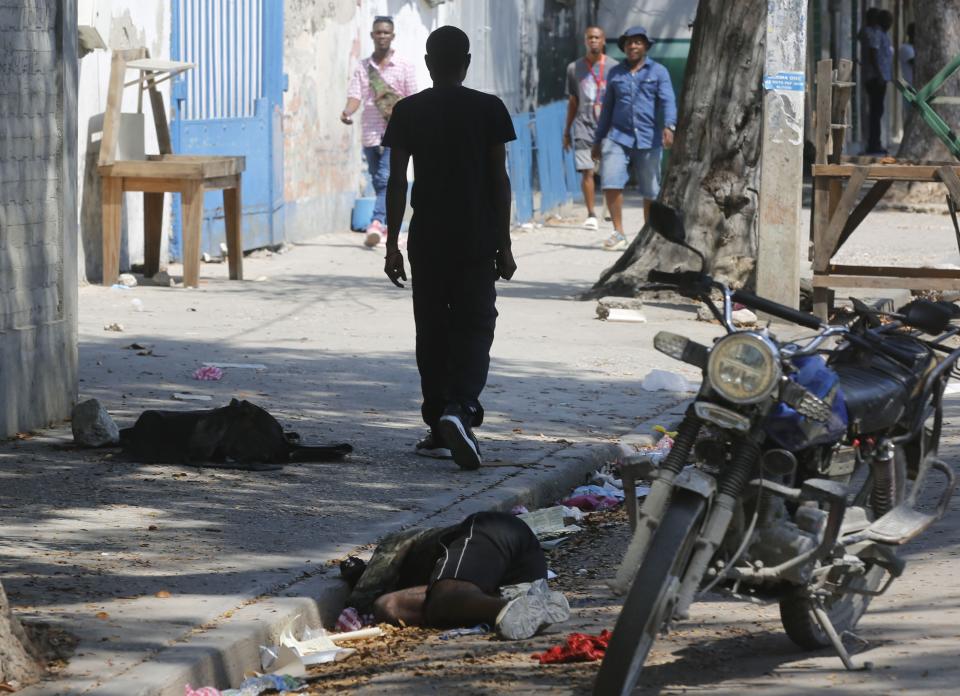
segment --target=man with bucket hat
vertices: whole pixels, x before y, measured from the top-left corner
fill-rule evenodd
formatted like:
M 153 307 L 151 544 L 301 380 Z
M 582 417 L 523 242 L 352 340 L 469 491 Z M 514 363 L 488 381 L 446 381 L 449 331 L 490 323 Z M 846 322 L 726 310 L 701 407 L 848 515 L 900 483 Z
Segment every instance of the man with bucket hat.
M 663 148 L 672 146 L 677 117 L 676 101 L 667 68 L 647 57 L 647 51 L 653 43 L 644 27 L 635 26 L 626 30 L 618 39 L 618 44 L 625 55 L 625 61 L 610 70 L 592 150 L 593 158 L 601 160 L 601 181 L 607 206 L 613 222 L 614 232 L 604 243 L 605 250 L 620 250 L 628 246 L 622 222 L 623 191 L 632 172 L 643 200 L 646 220 L 651 202 L 658 197 L 660 188 L 660 162 Z

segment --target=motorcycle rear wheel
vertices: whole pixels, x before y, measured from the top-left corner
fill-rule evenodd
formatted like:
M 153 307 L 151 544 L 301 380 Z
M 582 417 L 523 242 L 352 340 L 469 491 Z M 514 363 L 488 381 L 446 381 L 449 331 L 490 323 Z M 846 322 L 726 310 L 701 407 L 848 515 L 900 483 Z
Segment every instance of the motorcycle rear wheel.
M 672 616 L 679 585 L 691 557 L 705 507 L 705 500 L 699 496 L 678 489 L 651 541 L 644 560 L 634 579 L 619 616 L 593 688 L 594 696 L 626 696 L 632 692 L 639 678 L 645 660 L 659 631 Z

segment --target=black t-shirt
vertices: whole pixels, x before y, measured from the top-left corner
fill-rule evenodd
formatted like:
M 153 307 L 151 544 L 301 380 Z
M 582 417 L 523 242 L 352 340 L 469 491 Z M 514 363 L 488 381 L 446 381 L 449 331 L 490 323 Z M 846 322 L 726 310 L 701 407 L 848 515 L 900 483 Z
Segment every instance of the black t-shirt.
M 411 153 L 414 165 L 414 181 L 411 199 L 413 211 L 408 248 L 412 262 L 427 257 L 449 260 L 473 260 L 494 257 L 498 248 L 493 202 L 494 188 L 489 163 L 489 148 L 516 139 L 511 118 L 503 102 L 495 96 L 463 87 L 433 87 L 401 100 L 395 106 L 382 141 L 383 147 L 398 147 Z

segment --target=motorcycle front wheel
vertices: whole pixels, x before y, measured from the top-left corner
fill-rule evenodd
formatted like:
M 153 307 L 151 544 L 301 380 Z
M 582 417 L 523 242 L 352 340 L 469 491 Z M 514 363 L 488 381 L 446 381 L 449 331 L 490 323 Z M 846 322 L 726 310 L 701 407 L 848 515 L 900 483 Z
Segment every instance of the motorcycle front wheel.
M 634 579 L 619 616 L 593 688 L 594 696 L 625 696 L 631 693 L 637 683 L 646 658 L 659 631 L 672 616 L 680 584 L 691 557 L 705 507 L 705 500 L 700 496 L 678 489 L 651 541 L 645 557 Z

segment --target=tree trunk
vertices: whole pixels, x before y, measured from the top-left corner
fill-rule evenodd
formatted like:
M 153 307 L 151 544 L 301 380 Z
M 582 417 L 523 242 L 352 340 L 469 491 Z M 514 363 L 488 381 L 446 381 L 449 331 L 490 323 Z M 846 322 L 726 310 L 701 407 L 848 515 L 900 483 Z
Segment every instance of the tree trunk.
M 39 654 L 17 618 L 11 613 L 8 601 L 2 586 L 0 584 L 0 683 L 23 686 L 37 681 L 41 673 L 41 662 Z
M 684 212 L 688 241 L 706 256 L 711 274 L 737 285 L 744 285 L 754 270 L 757 249 L 756 228 L 762 111 L 766 0 L 699 0 L 681 101 L 677 134 L 659 199 Z M 646 283 L 647 272 L 653 268 L 670 271 L 680 268 L 695 268 L 697 262 L 691 253 L 662 239 L 645 226 L 613 266 L 604 271 L 589 295 L 634 295 Z
M 960 0 L 916 0 L 914 86 L 921 87 L 960 53 Z M 912 161 L 925 161 L 948 162 L 956 159 L 920 116 L 913 112 L 905 125 L 904 136 L 897 158 Z M 941 184 L 910 184 L 888 194 L 888 198 L 894 197 L 902 202 L 925 203 L 932 201 L 944 202 L 945 190 Z M 960 106 L 932 105 L 942 118 L 954 129 L 960 121 Z M 946 81 L 941 89 L 937 92 L 938 96 L 960 96 L 960 70 Z

